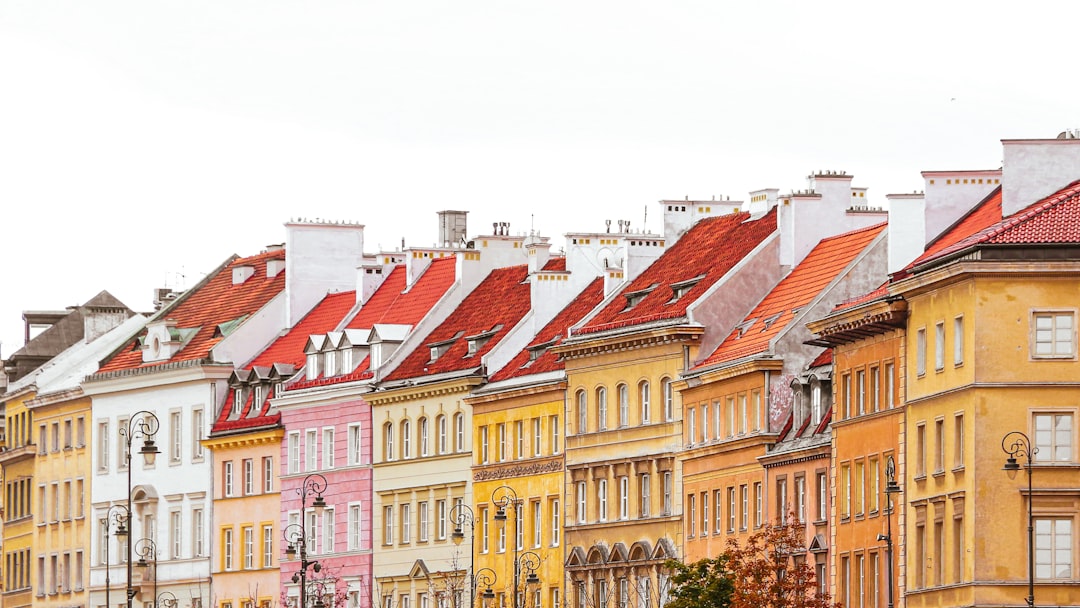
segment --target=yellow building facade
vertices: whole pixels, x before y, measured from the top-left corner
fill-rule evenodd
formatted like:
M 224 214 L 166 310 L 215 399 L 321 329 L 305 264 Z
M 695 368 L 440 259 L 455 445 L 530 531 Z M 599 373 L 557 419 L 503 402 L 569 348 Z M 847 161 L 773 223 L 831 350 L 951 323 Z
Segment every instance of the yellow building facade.
M 44 521 L 49 514 L 41 512 L 49 501 L 41 494 L 49 488 L 39 488 L 34 477 L 37 452 L 41 446 L 37 445 L 36 429 L 33 413 L 26 407 L 26 402 L 34 397 L 33 391 L 9 394 L 4 406 L 6 425 L 5 449 L 0 454 L 0 468 L 3 472 L 4 489 L 3 504 L 3 534 L 4 572 L 3 605 L 8 608 L 28 607 L 39 601 L 44 601 L 55 582 L 47 577 L 45 556 L 36 552 L 34 545 L 37 521 Z
M 488 585 L 496 595 L 508 596 L 513 588 L 515 554 L 518 561 L 518 585 L 525 597 L 525 607 L 561 608 L 563 599 L 562 495 L 564 472 L 562 449 L 562 417 L 565 395 L 565 381 L 538 383 L 471 396 L 467 401 L 473 408 L 473 421 L 472 510 L 474 524 L 473 565 L 476 572 L 490 570 L 498 578 Z M 539 581 L 525 585 L 529 573 L 534 573 Z M 494 518 L 501 504 L 506 520 Z
M 673 385 L 688 363 L 696 358 L 702 327 L 678 326 L 564 344 L 556 349 L 565 359 L 568 388 L 565 495 L 566 592 L 571 606 L 578 608 L 615 602 L 638 607 L 655 606 L 670 591 L 663 564 L 669 558 L 679 558 L 683 539 L 682 467 L 677 455 L 683 440 L 682 406 Z

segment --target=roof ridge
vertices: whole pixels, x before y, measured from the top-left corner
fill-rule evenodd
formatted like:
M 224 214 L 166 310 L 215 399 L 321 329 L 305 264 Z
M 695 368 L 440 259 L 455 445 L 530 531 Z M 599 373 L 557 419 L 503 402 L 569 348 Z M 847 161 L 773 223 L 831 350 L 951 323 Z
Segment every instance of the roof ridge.
M 1060 188 L 1053 193 L 1016 212 L 994 225 L 988 228 L 986 234 L 979 240 L 983 241 L 989 240 L 1051 209 L 1057 205 L 1061 204 L 1076 196 L 1080 191 L 1080 180 L 1075 180 L 1064 187 Z
M 850 230 L 844 233 L 828 236 L 821 239 L 819 241 L 815 246 L 815 248 L 823 243 L 845 238 L 865 232 L 879 229 L 883 226 L 889 225 L 887 220 L 872 225 Z

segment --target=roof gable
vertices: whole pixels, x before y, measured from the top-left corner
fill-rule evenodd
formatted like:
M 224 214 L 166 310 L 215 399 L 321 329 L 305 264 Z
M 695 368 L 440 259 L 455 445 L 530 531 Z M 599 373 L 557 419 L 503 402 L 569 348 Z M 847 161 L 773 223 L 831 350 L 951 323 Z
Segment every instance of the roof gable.
M 267 277 L 266 262 L 285 258 L 285 251 L 279 249 L 246 258 L 236 258 L 173 306 L 162 311 L 165 317 L 174 321 L 177 328 L 198 328 L 181 348 L 169 358 L 145 363 L 140 349 L 136 347 L 122 348 L 101 367 L 100 372 L 156 366 L 171 362 L 205 359 L 213 348 L 224 338 L 218 327 L 244 315 L 257 312 L 285 288 L 285 272 L 278 272 L 275 276 Z M 252 275 L 240 283 L 233 283 L 233 268 L 250 267 Z
M 560 357 L 554 353 L 550 352 L 550 348 L 560 343 L 566 338 L 570 327 L 579 321 L 603 300 L 603 278 L 598 278 L 591 283 L 545 326 L 528 345 L 491 378 L 492 382 L 528 375 L 560 370 L 564 369 L 564 364 Z
M 745 319 L 720 345 L 714 352 L 696 367 L 711 366 L 767 351 L 770 347 L 770 342 L 795 320 L 802 309 L 810 303 L 885 230 L 887 224 L 883 223 L 821 240 L 815 248 L 749 313 Z
M 377 324 L 400 325 L 417 325 L 453 284 L 456 278 L 456 257 L 447 257 L 434 259 L 427 268 L 406 291 L 406 268 L 402 265 L 397 266 L 354 318 L 346 325 L 349 329 L 370 329 Z
M 922 255 L 908 265 L 902 273 L 933 258 L 939 257 L 965 239 L 1000 221 L 1002 217 L 1002 190 L 999 186 L 953 225 L 929 243 Z
M 584 326 L 574 332 L 580 335 L 635 325 L 663 319 L 680 317 L 686 314 L 687 308 L 772 233 L 776 230 L 776 209 L 774 208 L 761 217 L 752 220 L 749 213 L 737 213 L 700 220 L 640 275 L 624 288 L 621 297 L 614 298 Z
M 355 291 L 329 294 L 297 324 L 283 336 L 279 338 L 253 360 L 251 366 L 271 366 L 275 364 L 288 364 L 296 368 L 302 367 L 305 359 L 305 350 L 313 336 L 323 336 L 339 325 L 355 304 Z
M 494 347 L 521 319 L 530 309 L 531 287 L 525 280 L 528 273 L 527 264 L 493 270 L 462 302 L 439 327 L 434 330 L 422 341 L 423 347 L 418 347 L 408 354 L 399 367 L 386 378 L 390 381 L 475 368 L 481 365 L 482 357 Z M 470 353 L 467 336 L 482 336 L 486 338 L 480 346 Z M 440 345 L 441 354 L 432 361 L 429 345 Z

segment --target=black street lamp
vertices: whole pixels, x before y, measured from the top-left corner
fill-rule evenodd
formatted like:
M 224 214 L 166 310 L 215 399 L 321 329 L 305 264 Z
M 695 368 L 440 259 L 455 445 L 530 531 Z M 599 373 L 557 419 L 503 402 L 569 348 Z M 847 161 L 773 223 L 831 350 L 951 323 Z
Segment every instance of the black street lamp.
M 886 463 L 885 472 L 887 482 L 885 490 L 886 500 L 887 534 L 879 534 L 877 540 L 886 542 L 887 560 L 888 608 L 894 608 L 894 566 L 893 543 L 891 529 L 891 518 L 893 505 L 892 496 L 901 493 L 900 486 L 895 477 L 895 462 L 892 456 L 888 456 Z
M 153 596 L 157 599 L 157 553 L 156 544 L 152 538 L 143 538 L 135 543 L 134 549 L 139 558 L 136 564 L 144 573 L 149 569 L 151 560 L 153 564 Z
M 307 570 L 310 566 L 315 574 L 321 571 L 321 564 L 317 561 L 308 559 L 307 551 L 308 533 L 314 534 L 314 530 L 310 531 L 306 530 L 305 518 L 307 506 L 306 500 L 309 495 L 315 496 L 311 506 L 316 516 L 321 516 L 327 506 L 322 494 L 327 486 L 327 479 L 322 475 L 315 472 L 306 476 L 297 493 L 301 499 L 300 523 L 288 525 L 283 531 L 283 536 L 287 544 L 285 552 L 286 559 L 294 559 L 299 553 L 300 563 L 299 571 L 292 576 L 293 583 L 300 583 L 300 608 L 307 608 Z M 317 598 L 312 608 L 326 608 L 321 595 Z
M 133 440 L 137 437 L 144 437 L 143 446 L 138 452 L 143 456 L 145 467 L 153 467 L 159 451 L 153 439 L 159 428 L 159 421 L 154 413 L 147 411 L 140 411 L 131 416 L 126 427 L 122 427 L 118 430 L 125 442 L 125 462 L 127 469 L 127 511 L 130 525 L 132 510 L 132 482 L 131 449 Z M 136 592 L 132 584 L 132 542 L 126 544 L 127 572 L 126 592 L 127 596 L 127 607 L 132 608 L 132 601 Z
M 1031 445 L 1029 437 L 1021 431 L 1013 431 L 1006 434 L 1002 440 L 1002 450 L 1009 455 L 1003 468 L 1008 474 L 1010 479 L 1014 479 L 1021 467 L 1017 460 L 1017 456 L 1023 456 L 1025 460 L 1024 468 L 1027 474 L 1028 489 L 1027 512 L 1028 525 L 1027 531 L 1028 573 L 1028 593 L 1026 600 L 1028 607 L 1034 608 L 1034 536 L 1032 504 L 1033 500 L 1032 489 L 1032 462 L 1034 455 L 1038 453 L 1038 448 Z
M 525 596 L 529 585 L 539 585 L 541 581 L 536 572 L 539 567 L 541 560 L 536 553 L 529 551 L 521 553 L 518 541 L 518 536 L 521 532 L 518 521 L 523 515 L 520 511 L 523 505 L 516 492 L 510 487 L 505 485 L 496 488 L 492 495 L 492 503 L 497 507 L 494 517 L 495 521 L 504 527 L 507 519 L 506 509 L 510 508 L 514 510 L 515 527 L 512 542 L 514 547 L 513 558 L 513 608 L 525 608 Z M 523 571 L 526 575 L 524 581 L 524 587 L 520 584 Z
M 450 510 L 450 517 L 454 524 L 454 528 L 451 537 L 455 545 L 460 545 L 464 539 L 463 526 L 467 524 L 470 530 L 470 545 L 468 582 L 469 588 L 469 608 L 475 608 L 475 595 L 477 582 L 474 573 L 475 561 L 475 516 L 473 510 L 463 503 L 458 503 Z M 459 608 L 457 594 L 454 595 L 454 608 Z
M 106 512 L 104 540 L 103 538 L 106 571 L 105 572 L 105 578 L 106 606 L 111 606 L 110 599 L 110 576 L 111 564 L 109 555 L 110 541 L 110 535 L 114 535 L 118 538 L 127 538 L 129 534 L 127 526 L 130 516 L 128 509 L 123 505 L 117 504 L 109 507 Z M 110 534 L 115 523 L 116 530 Z
M 495 594 L 492 587 L 497 581 L 497 575 L 491 568 L 483 568 L 474 574 L 474 587 L 482 585 L 486 587 L 481 597 L 485 604 L 495 599 Z M 475 608 L 473 605 L 469 608 Z

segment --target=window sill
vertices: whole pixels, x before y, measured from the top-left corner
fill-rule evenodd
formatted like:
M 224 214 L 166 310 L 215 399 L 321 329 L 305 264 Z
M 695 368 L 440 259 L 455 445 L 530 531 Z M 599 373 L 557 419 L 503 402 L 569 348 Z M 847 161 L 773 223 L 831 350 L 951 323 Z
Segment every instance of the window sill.
M 954 474 L 961 473 L 965 471 L 965 466 L 963 465 L 959 465 L 951 469 L 951 471 Z
M 921 474 L 919 474 L 913 477 L 913 481 L 918 482 L 923 482 L 925 481 L 927 477 L 925 473 Z
M 935 479 L 939 479 L 944 477 L 945 475 L 945 471 L 946 470 L 943 469 L 939 470 L 935 470 L 932 474 L 932 475 Z

